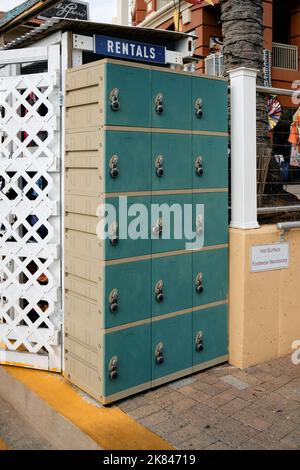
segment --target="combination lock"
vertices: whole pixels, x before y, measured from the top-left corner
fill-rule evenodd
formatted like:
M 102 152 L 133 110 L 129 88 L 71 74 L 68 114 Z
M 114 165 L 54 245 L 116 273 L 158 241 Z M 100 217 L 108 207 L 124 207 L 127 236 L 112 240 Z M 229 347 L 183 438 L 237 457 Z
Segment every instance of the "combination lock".
M 203 343 L 203 335 L 204 337 L 203 331 L 199 331 L 196 336 L 196 351 L 198 352 L 202 352 L 204 348 Z
M 202 118 L 203 114 L 203 102 L 201 98 L 197 98 L 195 102 L 195 108 L 196 116 L 198 119 Z
M 119 170 L 118 165 L 119 159 L 117 155 L 113 155 L 109 162 L 110 174 L 111 178 L 116 179 L 119 175 Z
M 164 361 L 164 346 L 162 342 L 160 342 L 157 346 L 155 352 L 155 357 L 156 363 L 157 365 L 161 365 Z
M 197 176 L 202 176 L 204 172 L 203 169 L 203 159 L 200 155 L 199 158 L 198 156 L 195 162 L 195 168 Z
M 119 111 L 120 107 L 119 92 L 120 91 L 116 88 L 115 88 L 111 91 L 110 95 L 110 99 L 111 107 L 112 111 Z
M 196 278 L 196 292 L 200 294 L 201 293 L 202 293 L 204 289 L 203 284 L 203 273 L 198 273 L 198 274 Z
M 116 222 L 112 224 L 109 229 L 109 234 L 110 242 L 112 246 L 116 246 L 118 244 L 119 240 L 118 228 L 118 224 Z
M 155 287 L 155 291 L 156 301 L 159 303 L 163 302 L 164 298 L 164 295 L 163 290 L 164 284 L 162 280 L 158 281 Z
M 159 218 L 156 222 L 156 223 L 152 229 L 152 233 L 157 237 L 161 238 L 162 236 L 163 227 L 163 223 L 162 218 Z
M 157 177 L 162 177 L 164 175 L 164 171 L 163 164 L 164 160 L 163 156 L 158 156 L 156 159 L 155 163 L 156 173 Z
M 118 291 L 117 289 L 113 289 L 109 295 L 109 301 L 110 309 L 111 313 L 115 313 L 118 312 L 119 308 L 118 301 Z
M 155 112 L 159 115 L 161 115 L 162 114 L 164 110 L 163 105 L 163 95 L 160 93 L 156 96 L 155 101 Z
M 110 361 L 109 364 L 108 368 L 109 370 L 109 376 L 111 380 L 116 380 L 118 377 L 119 376 L 117 368 L 118 368 L 118 358 L 117 356 L 113 356 Z

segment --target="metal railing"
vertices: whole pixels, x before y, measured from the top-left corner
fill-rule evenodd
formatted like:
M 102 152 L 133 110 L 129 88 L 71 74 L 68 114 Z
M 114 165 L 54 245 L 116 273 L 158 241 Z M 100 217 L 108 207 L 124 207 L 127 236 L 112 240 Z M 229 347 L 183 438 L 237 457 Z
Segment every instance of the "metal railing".
M 279 68 L 291 70 L 298 71 L 298 46 L 289 45 L 285 44 L 277 43 L 273 43 L 272 50 L 272 67 Z
M 272 118 L 275 119 L 275 125 L 269 133 L 270 140 L 263 143 L 259 138 L 260 148 L 257 163 L 257 174 L 258 206 L 257 211 L 260 221 L 265 220 L 267 224 L 269 219 L 276 220 L 277 215 L 280 221 L 289 220 L 293 220 L 299 216 L 300 208 L 300 165 L 296 160 L 292 158 L 293 152 L 293 145 L 290 143 L 291 125 L 296 108 L 292 98 L 297 92 L 293 90 L 257 86 L 257 91 L 266 96 L 266 100 L 270 98 L 272 107 L 269 111 Z M 290 96 L 290 105 L 285 97 Z M 281 100 L 284 95 L 285 100 Z M 285 107 L 280 103 L 285 103 Z M 278 114 L 276 119 L 277 110 Z

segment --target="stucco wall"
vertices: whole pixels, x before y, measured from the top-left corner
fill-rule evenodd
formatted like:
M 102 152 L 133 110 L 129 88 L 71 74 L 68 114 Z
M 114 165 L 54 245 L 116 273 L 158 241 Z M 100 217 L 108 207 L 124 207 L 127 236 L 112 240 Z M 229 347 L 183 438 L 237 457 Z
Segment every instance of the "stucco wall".
M 293 341 L 300 340 L 300 230 L 293 230 L 287 233 L 286 239 L 289 243 L 290 257 L 288 269 L 279 270 L 257 273 L 250 273 L 251 247 L 255 245 L 278 243 L 280 235 L 275 225 L 268 225 L 256 230 L 246 230 L 230 229 L 230 284 L 229 307 L 229 334 L 230 364 L 243 368 L 287 354 L 292 351 L 291 345 Z

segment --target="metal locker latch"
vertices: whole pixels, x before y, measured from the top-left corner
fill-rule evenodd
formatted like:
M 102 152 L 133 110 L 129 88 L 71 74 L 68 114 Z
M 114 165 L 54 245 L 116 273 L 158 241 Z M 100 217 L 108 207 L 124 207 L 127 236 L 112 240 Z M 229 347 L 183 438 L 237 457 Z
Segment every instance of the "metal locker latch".
M 157 346 L 155 350 L 155 357 L 157 365 L 161 365 L 164 361 L 164 346 L 162 342 L 160 342 Z
M 111 91 L 110 95 L 111 109 L 114 111 L 119 111 L 120 107 L 119 94 L 120 96 L 119 89 L 115 88 Z
M 162 93 L 158 93 L 155 99 L 155 109 L 156 113 L 160 115 L 162 114 L 164 110 L 163 105 L 163 95 Z
M 203 335 L 204 337 L 203 331 L 199 331 L 196 336 L 196 342 L 195 340 L 196 346 L 196 351 L 198 352 L 202 352 L 204 348 L 203 343 Z
M 117 289 L 113 289 L 109 295 L 109 299 L 110 309 L 111 313 L 115 313 L 117 312 L 119 308 L 118 301 L 118 291 Z
M 117 155 L 113 155 L 109 162 L 110 174 L 111 178 L 115 179 L 116 178 L 118 177 L 119 173 L 118 165 L 119 159 Z
M 162 177 L 164 174 L 164 170 L 163 165 L 164 157 L 160 155 L 160 156 L 157 157 L 155 161 L 156 173 L 156 174 L 158 177 Z
M 197 98 L 195 102 L 195 106 L 196 116 L 198 119 L 202 118 L 203 114 L 203 102 L 201 98 Z
M 203 158 L 200 156 L 196 158 L 195 165 L 196 173 L 198 176 L 202 176 L 204 172 L 203 169 Z
M 162 218 L 159 218 L 156 222 L 153 228 L 152 229 L 153 234 L 161 238 L 162 234 L 163 227 L 163 223 Z
M 110 226 L 109 230 L 109 234 L 110 242 L 112 246 L 116 246 L 118 244 L 119 240 L 118 230 L 118 226 L 117 222 L 115 222 Z
M 161 280 L 159 281 L 158 281 L 155 287 L 156 300 L 159 304 L 160 303 L 164 300 L 164 296 L 163 292 L 164 284 L 162 280 Z
M 119 374 L 118 373 L 117 369 L 118 365 L 118 358 L 117 356 L 113 356 L 110 361 L 109 364 L 109 372 L 110 378 L 111 380 L 115 380 L 117 379 Z
M 196 219 L 196 231 L 197 235 L 201 235 L 203 231 L 204 225 L 204 218 L 202 214 L 199 214 Z
M 203 284 L 203 273 L 198 273 L 198 276 L 197 274 L 195 285 L 196 283 L 196 289 L 197 293 L 202 293 L 204 289 Z

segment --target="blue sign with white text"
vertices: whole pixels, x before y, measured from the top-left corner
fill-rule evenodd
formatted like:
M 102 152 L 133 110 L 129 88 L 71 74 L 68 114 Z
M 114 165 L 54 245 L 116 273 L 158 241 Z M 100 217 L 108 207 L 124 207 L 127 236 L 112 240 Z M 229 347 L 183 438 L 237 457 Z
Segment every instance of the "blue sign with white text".
M 164 46 L 152 45 L 124 39 L 113 38 L 99 35 L 95 35 L 95 53 L 100 55 L 145 62 L 164 64 L 166 63 L 166 49 Z

